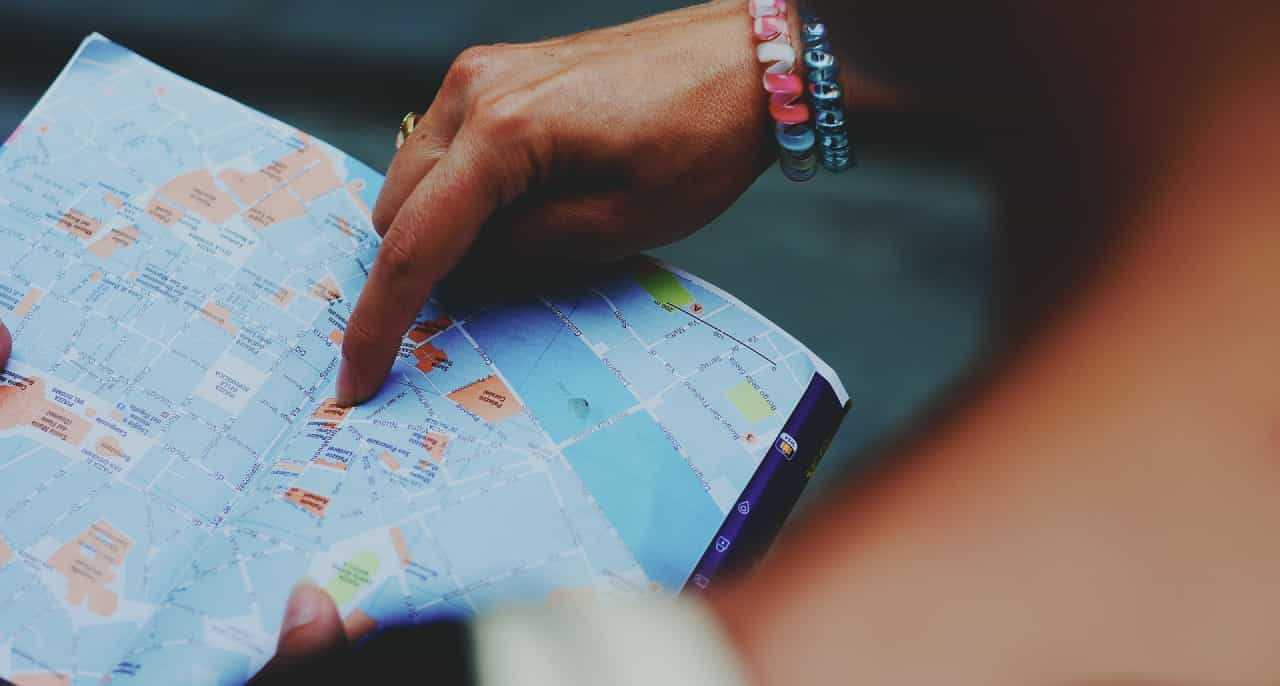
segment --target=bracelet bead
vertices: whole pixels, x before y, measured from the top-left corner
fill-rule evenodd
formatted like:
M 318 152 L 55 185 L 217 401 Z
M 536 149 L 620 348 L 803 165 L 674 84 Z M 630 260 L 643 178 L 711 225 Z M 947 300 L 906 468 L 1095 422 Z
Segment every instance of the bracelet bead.
M 805 47 L 812 49 L 819 48 L 825 50 L 829 47 L 827 42 L 828 41 L 826 24 L 806 19 L 802 26 L 802 39 Z

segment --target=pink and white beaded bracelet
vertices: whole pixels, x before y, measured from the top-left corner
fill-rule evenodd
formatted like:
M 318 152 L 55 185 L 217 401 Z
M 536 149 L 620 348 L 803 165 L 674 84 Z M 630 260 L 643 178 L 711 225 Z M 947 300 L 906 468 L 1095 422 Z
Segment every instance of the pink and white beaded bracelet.
M 814 177 L 817 170 L 817 158 L 814 151 L 816 139 L 811 123 L 811 110 L 803 100 L 805 89 L 803 77 L 796 73 L 797 52 L 792 43 L 786 0 L 748 0 L 749 13 L 752 18 L 754 35 L 759 42 L 756 51 L 758 60 L 767 66 L 763 79 L 764 88 L 769 95 L 769 111 L 775 126 L 774 133 L 779 145 L 780 165 L 785 176 L 794 181 L 806 181 Z

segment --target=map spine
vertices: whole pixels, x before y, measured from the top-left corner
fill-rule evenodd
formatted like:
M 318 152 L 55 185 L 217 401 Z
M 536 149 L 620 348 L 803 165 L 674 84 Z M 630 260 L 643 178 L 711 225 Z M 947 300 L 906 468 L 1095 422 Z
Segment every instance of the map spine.
M 683 587 L 683 593 L 700 593 L 725 574 L 743 571 L 755 565 L 767 552 L 787 519 L 834 437 L 851 404 L 841 404 L 835 390 L 821 374 L 814 374 L 810 384 L 741 495 L 737 500 Z

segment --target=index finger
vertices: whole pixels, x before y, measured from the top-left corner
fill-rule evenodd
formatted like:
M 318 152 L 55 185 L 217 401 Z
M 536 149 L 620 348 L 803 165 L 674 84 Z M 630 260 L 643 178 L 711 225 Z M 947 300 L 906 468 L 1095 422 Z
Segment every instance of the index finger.
M 463 132 L 457 137 L 442 160 L 422 179 L 398 212 L 380 248 L 368 280 L 359 297 L 344 338 L 337 393 L 337 404 L 347 407 L 364 401 L 377 392 L 394 362 L 403 337 L 437 282 L 463 257 L 481 227 L 498 206 L 501 171 L 483 143 Z
M 3 370 L 9 358 L 12 347 L 12 340 L 8 331 L 3 322 L 0 322 L 0 370 Z

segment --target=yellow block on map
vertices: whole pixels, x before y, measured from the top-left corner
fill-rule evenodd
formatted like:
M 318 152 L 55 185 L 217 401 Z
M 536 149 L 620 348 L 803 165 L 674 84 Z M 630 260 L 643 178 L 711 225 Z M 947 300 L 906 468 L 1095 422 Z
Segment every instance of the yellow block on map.
M 772 415 L 774 410 L 765 399 L 748 381 L 745 380 L 726 391 L 726 395 L 736 408 L 753 424 Z

